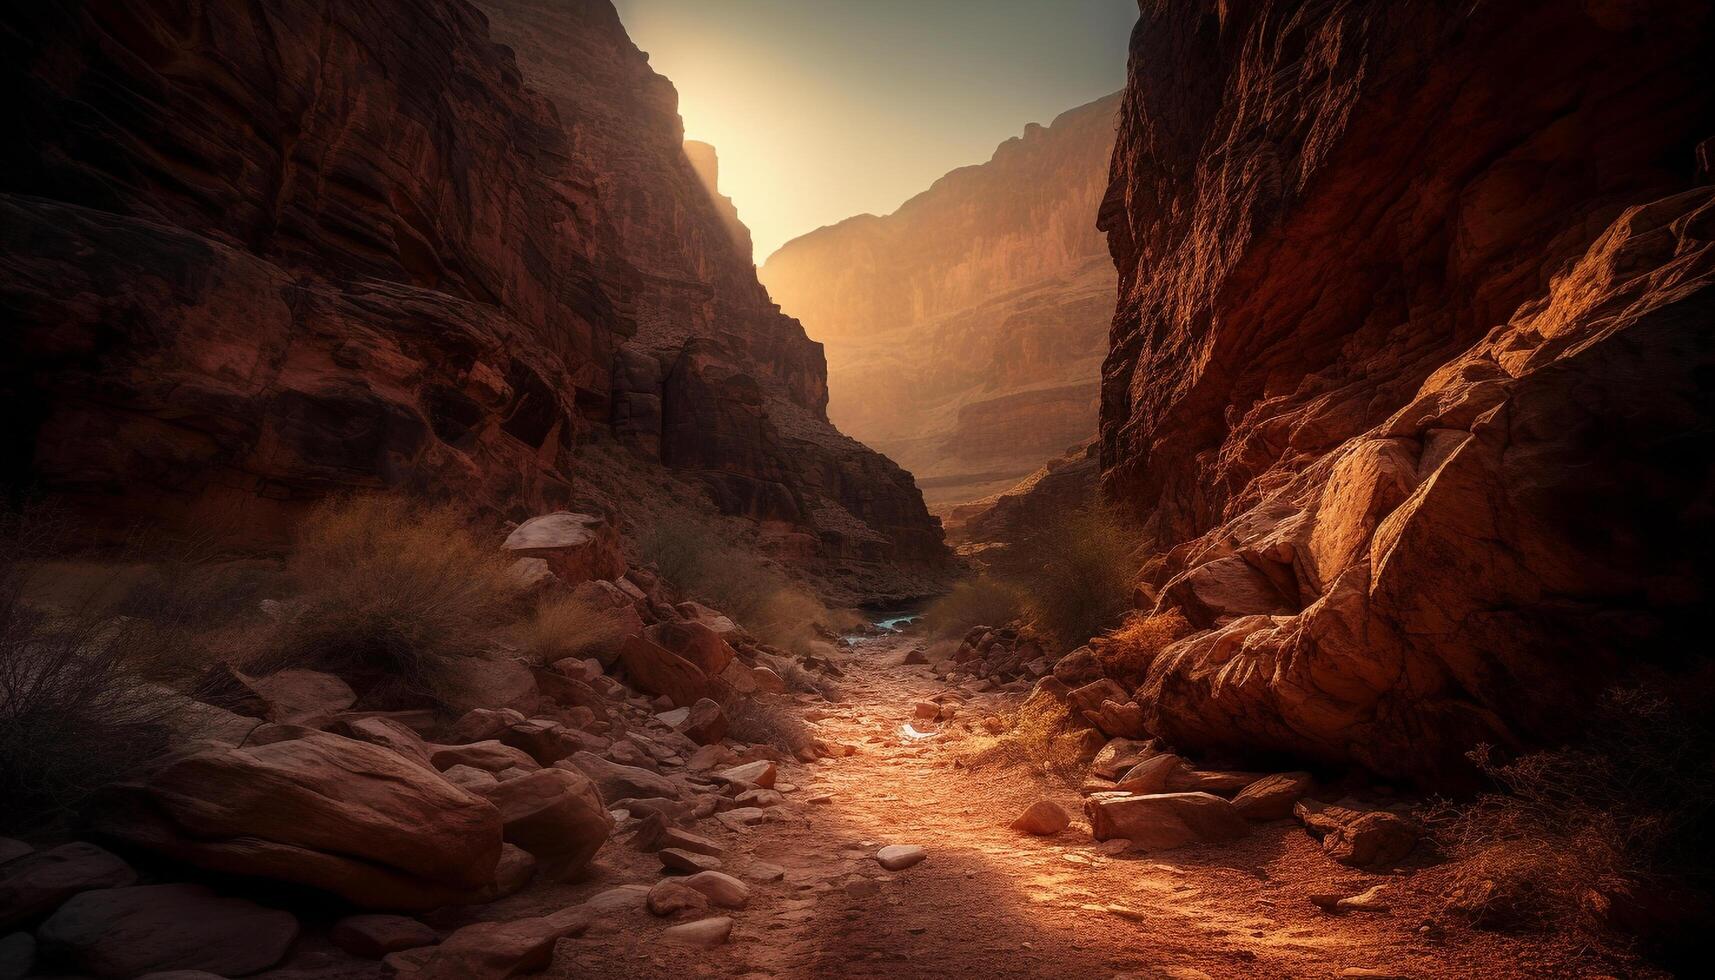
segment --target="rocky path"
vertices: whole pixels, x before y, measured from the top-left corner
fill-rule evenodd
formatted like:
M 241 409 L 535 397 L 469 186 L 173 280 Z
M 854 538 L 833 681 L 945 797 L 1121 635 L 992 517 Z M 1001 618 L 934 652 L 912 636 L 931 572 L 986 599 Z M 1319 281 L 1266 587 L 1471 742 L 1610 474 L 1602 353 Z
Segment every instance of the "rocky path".
M 722 869 L 750 885 L 743 908 L 705 912 L 734 919 L 729 941 L 710 947 L 680 945 L 665 939 L 670 924 L 643 909 L 642 892 L 661 878 L 660 860 L 617 839 L 602 851 L 588 881 L 533 889 L 486 909 L 484 918 L 544 914 L 580 901 L 600 910 L 588 933 L 561 943 L 550 976 L 943 976 L 1206 977 L 1471 976 L 1505 965 L 1508 976 L 1601 975 L 1600 963 L 1580 963 L 1574 950 L 1462 930 L 1443 934 L 1411 884 L 1411 868 L 1377 876 L 1331 863 L 1292 820 L 1258 826 L 1247 839 L 1231 844 L 1150 854 L 1128 853 L 1094 842 L 1081 818 L 1077 789 L 1030 765 L 968 768 L 964 761 L 982 741 L 979 719 L 1017 706 L 1019 692 L 975 693 L 933 737 L 917 739 L 905 730 L 917 702 L 950 692 L 926 667 L 896 665 L 907 645 L 902 640 L 871 640 L 855 646 L 838 704 L 806 710 L 824 740 L 855 748 L 848 757 L 778 767 L 783 800 L 762 824 L 740 829 L 707 819 L 693 829 L 722 845 Z M 1046 796 L 1074 815 L 1074 824 L 1055 837 L 1035 838 L 1008 828 L 1026 806 Z M 1379 884 L 1382 910 L 1329 915 L 1309 901 L 1312 894 L 1359 894 Z M 916 866 L 890 873 L 875 860 L 880 846 L 920 845 L 929 856 Z

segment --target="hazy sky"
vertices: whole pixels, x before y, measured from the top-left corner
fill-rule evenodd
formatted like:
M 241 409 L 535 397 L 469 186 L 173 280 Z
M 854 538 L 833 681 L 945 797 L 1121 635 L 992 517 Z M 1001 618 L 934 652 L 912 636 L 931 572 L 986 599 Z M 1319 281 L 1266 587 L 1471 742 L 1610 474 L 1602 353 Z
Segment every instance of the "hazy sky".
M 722 191 L 733 197 L 755 240 L 758 265 L 788 239 L 857 213 L 889 213 L 950 169 L 987 160 L 998 143 L 1039 121 L 1122 88 L 1129 31 L 1137 16 L 1137 0 L 615 0 L 631 37 L 678 89 L 688 137 L 713 143 L 720 155 Z

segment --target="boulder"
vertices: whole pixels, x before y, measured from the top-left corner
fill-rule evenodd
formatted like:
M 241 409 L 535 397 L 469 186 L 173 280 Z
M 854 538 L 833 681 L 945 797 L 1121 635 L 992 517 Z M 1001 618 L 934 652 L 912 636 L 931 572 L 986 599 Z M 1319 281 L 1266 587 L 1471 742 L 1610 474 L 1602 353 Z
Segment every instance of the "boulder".
M 659 797 L 676 800 L 682 795 L 679 786 L 671 779 L 642 768 L 617 764 L 587 751 L 580 751 L 556 763 L 556 767 L 580 772 L 594 782 L 604 800 Z
M 374 914 L 360 914 L 345 917 L 336 922 L 331 931 L 331 938 L 335 945 L 346 952 L 367 959 L 380 959 L 391 953 L 435 944 L 439 938 L 435 930 L 415 919 L 396 915 Z
M 649 694 L 666 697 L 677 707 L 688 707 L 709 694 L 710 688 L 708 676 L 693 663 L 640 636 L 634 635 L 626 638 L 621 648 L 620 659 L 634 687 Z
M 1307 793 L 1313 780 L 1309 772 L 1290 772 L 1265 776 L 1249 784 L 1233 798 L 1234 807 L 1250 821 L 1271 821 L 1290 817 L 1295 803 Z
M 479 742 L 493 739 L 512 725 L 527 720 L 523 713 L 514 709 L 474 708 L 461 715 L 452 727 L 453 735 L 462 743 Z
M 594 784 L 580 772 L 549 767 L 478 791 L 500 811 L 505 840 L 531 853 L 545 872 L 558 881 L 580 874 L 611 833 L 613 822 Z
M 1179 756 L 1168 753 L 1146 757 L 1127 770 L 1118 780 L 1115 789 L 1138 794 L 1151 794 L 1163 792 L 1167 789 L 1169 781 L 1182 772 L 1188 772 L 1189 768 Z
M 1230 840 L 1245 836 L 1249 831 L 1248 824 L 1230 802 L 1208 793 L 1178 793 L 1138 795 L 1126 793 L 1106 793 L 1089 797 L 1084 805 L 1096 841 L 1127 838 L 1136 849 L 1161 850 L 1193 844 Z
M 1252 784 L 1262 777 L 1262 773 L 1232 771 L 1179 769 L 1170 771 L 1167 775 L 1166 789 L 1171 792 L 1205 792 L 1221 795 L 1230 795 Z
M 175 760 L 143 782 L 116 787 L 91 810 L 93 827 L 103 833 L 212 871 L 271 878 L 329 890 L 365 908 L 425 909 L 458 902 L 493 883 L 502 841 L 501 816 L 492 805 L 382 747 L 314 731 L 304 737 L 262 745 L 212 750 Z
M 263 677 L 249 679 L 249 684 L 266 706 L 264 717 L 273 722 L 317 728 L 326 727 L 337 714 L 356 704 L 357 694 L 341 679 L 331 674 L 305 669 L 285 669 Z
M 70 899 L 36 931 L 42 954 L 98 977 L 133 977 L 151 972 L 175 970 L 200 970 L 224 976 L 240 976 L 265 970 L 280 961 L 298 934 L 298 923 L 290 913 L 268 909 L 242 899 L 220 896 L 200 885 L 172 884 L 89 890 Z
M 1055 664 L 1051 675 L 1069 687 L 1079 687 L 1098 680 L 1103 677 L 1103 668 L 1099 659 L 1089 646 L 1084 646 L 1077 649 L 1060 658 Z
M 499 735 L 500 742 L 525 753 L 539 765 L 549 766 L 583 748 L 583 741 L 560 723 L 550 719 L 534 718 L 511 726 Z
M 586 932 L 595 916 L 583 906 L 574 906 L 549 915 L 508 921 L 478 923 L 458 929 L 438 945 L 388 954 L 385 961 L 388 971 L 399 980 L 497 980 L 544 971 L 552 962 L 558 940 Z
M 1070 817 L 1060 805 L 1050 800 L 1040 800 L 1027 808 L 1011 825 L 1012 829 L 1028 834 L 1040 836 L 1050 836 L 1060 833 L 1070 824 Z
M 538 558 L 520 558 L 513 561 L 507 568 L 506 575 L 511 584 L 522 593 L 541 593 L 558 580 L 546 560 Z
M 1145 725 L 1143 709 L 1134 701 L 1119 702 L 1104 699 L 1095 711 L 1084 711 L 1085 718 L 1098 729 L 1110 737 L 1134 739 L 1146 738 L 1147 732 Z
M 562 582 L 573 585 L 593 580 L 610 580 L 622 577 L 627 570 L 617 531 L 610 522 L 599 516 L 567 512 L 557 512 L 530 519 L 513 530 L 502 544 L 503 551 L 516 558 L 541 558 Z
M 1105 743 L 1092 761 L 1090 767 L 1091 773 L 1101 778 L 1112 779 L 1127 771 L 1152 754 L 1154 750 L 1150 743 L 1123 737 L 1115 737 Z
M 1385 810 L 1365 810 L 1301 799 L 1293 807 L 1293 813 L 1304 825 L 1310 834 L 1320 839 L 1325 853 L 1334 860 L 1352 867 L 1367 868 L 1392 864 L 1408 856 L 1423 835 L 1423 828 L 1413 820 Z
M 427 768 L 434 769 L 428 745 L 416 731 L 400 722 L 388 717 L 372 716 L 338 720 L 330 729 L 341 735 L 387 748 L 414 763 Z
M 685 721 L 679 728 L 685 735 L 701 746 L 715 744 L 725 738 L 728 728 L 728 719 L 720 705 L 712 700 L 704 698 L 699 700 L 688 709 L 688 715 Z
M 1127 692 L 1114 681 L 1105 677 L 1071 690 L 1068 696 L 1073 706 L 1083 712 L 1098 712 L 1103 701 L 1112 701 L 1122 704 L 1131 700 Z
M 541 694 L 533 673 L 528 665 L 514 658 L 498 654 L 479 656 L 445 658 L 438 668 L 442 677 L 435 690 L 448 709 L 457 714 L 463 714 L 479 708 L 496 709 L 514 709 L 527 715 L 535 712 L 541 704 Z
M 88 843 L 74 842 L 47 850 L 17 854 L 13 847 L 14 858 L 0 868 L 0 930 L 9 930 L 32 922 L 51 912 L 67 899 L 84 891 L 116 888 L 134 884 L 138 876 L 130 865 L 102 848 Z
M 650 641 L 694 664 L 707 676 L 720 675 L 734 659 L 737 654 L 721 635 L 705 624 L 692 620 L 662 622 L 647 628 L 644 634 Z

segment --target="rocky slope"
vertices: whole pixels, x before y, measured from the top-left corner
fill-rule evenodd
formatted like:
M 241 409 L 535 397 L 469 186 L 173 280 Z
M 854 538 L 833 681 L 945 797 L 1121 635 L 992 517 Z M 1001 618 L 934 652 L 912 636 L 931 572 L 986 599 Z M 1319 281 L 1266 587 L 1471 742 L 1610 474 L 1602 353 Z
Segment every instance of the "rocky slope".
M 230 529 L 247 542 L 275 541 L 307 503 L 336 490 L 394 487 L 461 497 L 518 519 L 586 494 L 571 450 L 612 434 L 702 485 L 722 511 L 768 522 L 821 572 L 842 571 L 850 595 L 920 589 L 893 566 L 936 566 L 945 551 L 909 475 L 825 423 L 826 378 L 820 348 L 774 306 L 684 153 L 673 86 L 651 71 L 606 1 L 490 4 L 499 38 L 519 41 L 519 57 L 492 39 L 484 13 L 458 0 L 412 0 L 406 10 L 365 0 L 257 0 L 202 9 L 108 0 L 6 13 L 4 83 L 17 118 L 0 158 L 0 301 L 10 322 L 0 383 L 10 425 L 0 481 L 39 489 L 101 523 Z
M 791 241 L 767 260 L 759 273 L 773 297 L 827 347 L 831 417 L 854 436 L 880 449 L 915 473 L 932 505 L 966 501 L 1006 488 L 1049 458 L 1090 435 L 1095 426 L 1097 373 L 1114 290 L 1114 275 L 1093 222 L 1102 196 L 1118 95 L 1064 113 L 1048 127 L 1031 124 L 1022 136 L 1002 144 L 988 163 L 953 171 L 887 217 L 859 216 Z
M 1132 43 L 1130 76 L 1102 221 L 1120 276 L 1120 301 L 1103 378 L 1101 457 L 1105 490 L 1135 507 L 1164 558 L 1147 570 L 1150 583 L 1200 630 L 1154 660 L 1140 694 L 1153 731 L 1182 746 L 1278 752 L 1433 780 L 1454 777 L 1472 744 L 1547 740 L 1576 729 L 1584 706 L 1619 669 L 1685 663 L 1691 629 L 1709 600 L 1711 400 L 1715 187 L 1709 186 L 1715 93 L 1690 81 L 1715 52 L 1709 9 L 1695 4 L 1306 5 L 1290 2 L 1168 4 L 1146 0 Z

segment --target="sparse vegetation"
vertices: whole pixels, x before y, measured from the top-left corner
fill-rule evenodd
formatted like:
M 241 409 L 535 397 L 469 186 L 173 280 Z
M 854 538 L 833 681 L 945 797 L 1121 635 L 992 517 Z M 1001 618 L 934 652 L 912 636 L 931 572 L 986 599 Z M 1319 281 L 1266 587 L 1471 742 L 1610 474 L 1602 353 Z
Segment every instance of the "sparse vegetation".
M 616 610 L 597 608 L 575 596 L 555 595 L 543 600 L 522 626 L 522 645 L 527 656 L 534 664 L 545 665 L 567 658 L 585 658 L 595 656 L 605 649 L 616 649 L 623 641 L 635 619 L 629 621 Z
M 794 705 L 783 702 L 776 697 L 760 693 L 743 695 L 730 694 L 723 705 L 728 721 L 728 737 L 742 742 L 771 745 L 789 753 L 796 753 L 812 744 L 815 738 Z
M 838 685 L 833 679 L 810 669 L 795 661 L 781 660 L 772 665 L 781 677 L 788 690 L 797 693 L 816 693 L 829 702 L 839 702 L 843 697 Z
M 508 610 L 516 592 L 505 576 L 505 562 L 492 542 L 476 534 L 457 511 L 449 507 L 424 505 L 393 496 L 335 498 L 319 506 L 300 526 L 288 568 L 301 593 L 295 614 L 281 626 L 273 651 L 259 670 L 296 666 L 327 670 L 345 678 L 360 691 L 376 690 L 434 700 L 450 659 L 480 654 Z
M 1107 676 L 1123 683 L 1134 685 L 1142 680 L 1150 665 L 1161 651 L 1191 631 L 1190 624 L 1177 611 L 1158 615 L 1133 614 L 1098 647 L 1098 657 Z
M 809 593 L 752 552 L 722 536 L 714 526 L 685 512 L 657 521 L 644 530 L 637 544 L 644 558 L 655 565 L 660 574 L 680 592 L 722 611 L 763 641 L 782 648 L 801 651 L 825 630 L 839 625 L 837 616 Z
M 1036 690 L 1021 704 L 1003 732 L 994 736 L 970 736 L 966 742 L 972 748 L 963 761 L 972 767 L 1023 768 L 1039 771 L 1069 786 L 1079 785 L 1084 778 L 1087 760 L 1080 737 L 1091 729 L 1074 720 L 1071 705 L 1047 690 Z
M 1020 549 L 1027 558 L 1018 575 L 1025 606 L 1036 629 L 1057 639 L 1068 650 L 1084 643 L 1088 638 L 1115 625 L 1131 607 L 1131 596 L 1138 565 L 1133 553 L 1137 536 L 1116 510 L 1098 505 L 1072 512 L 1034 536 Z
M 982 625 L 1001 627 L 1018 618 L 1024 610 L 1019 588 L 986 575 L 957 583 L 948 594 L 939 598 L 927 607 L 922 618 L 931 635 L 939 638 L 956 639 L 975 626 Z
M 1464 805 L 1441 803 L 1426 813 L 1441 845 L 1453 860 L 1451 882 L 1445 896 L 1448 909 L 1483 927 L 1570 929 L 1597 935 L 1619 922 L 1638 918 L 1640 893 L 1655 896 L 1657 907 L 1685 905 L 1664 897 L 1686 887 L 1707 888 L 1712 870 L 1710 837 L 1715 809 L 1715 734 L 1705 720 L 1658 693 L 1636 689 L 1610 692 L 1602 701 L 1584 745 L 1532 753 L 1502 763 L 1490 746 L 1480 746 L 1469 757 L 1497 788 Z
M 183 701 L 170 690 L 148 682 L 145 674 L 158 664 L 169 635 L 162 623 L 134 615 L 114 615 L 92 600 L 61 610 L 44 609 L 27 600 L 31 574 L 52 545 L 51 535 L 25 517 L 0 515 L 0 800 L 0 831 L 23 832 L 63 822 L 93 790 L 143 771 L 166 751 L 171 727 Z

